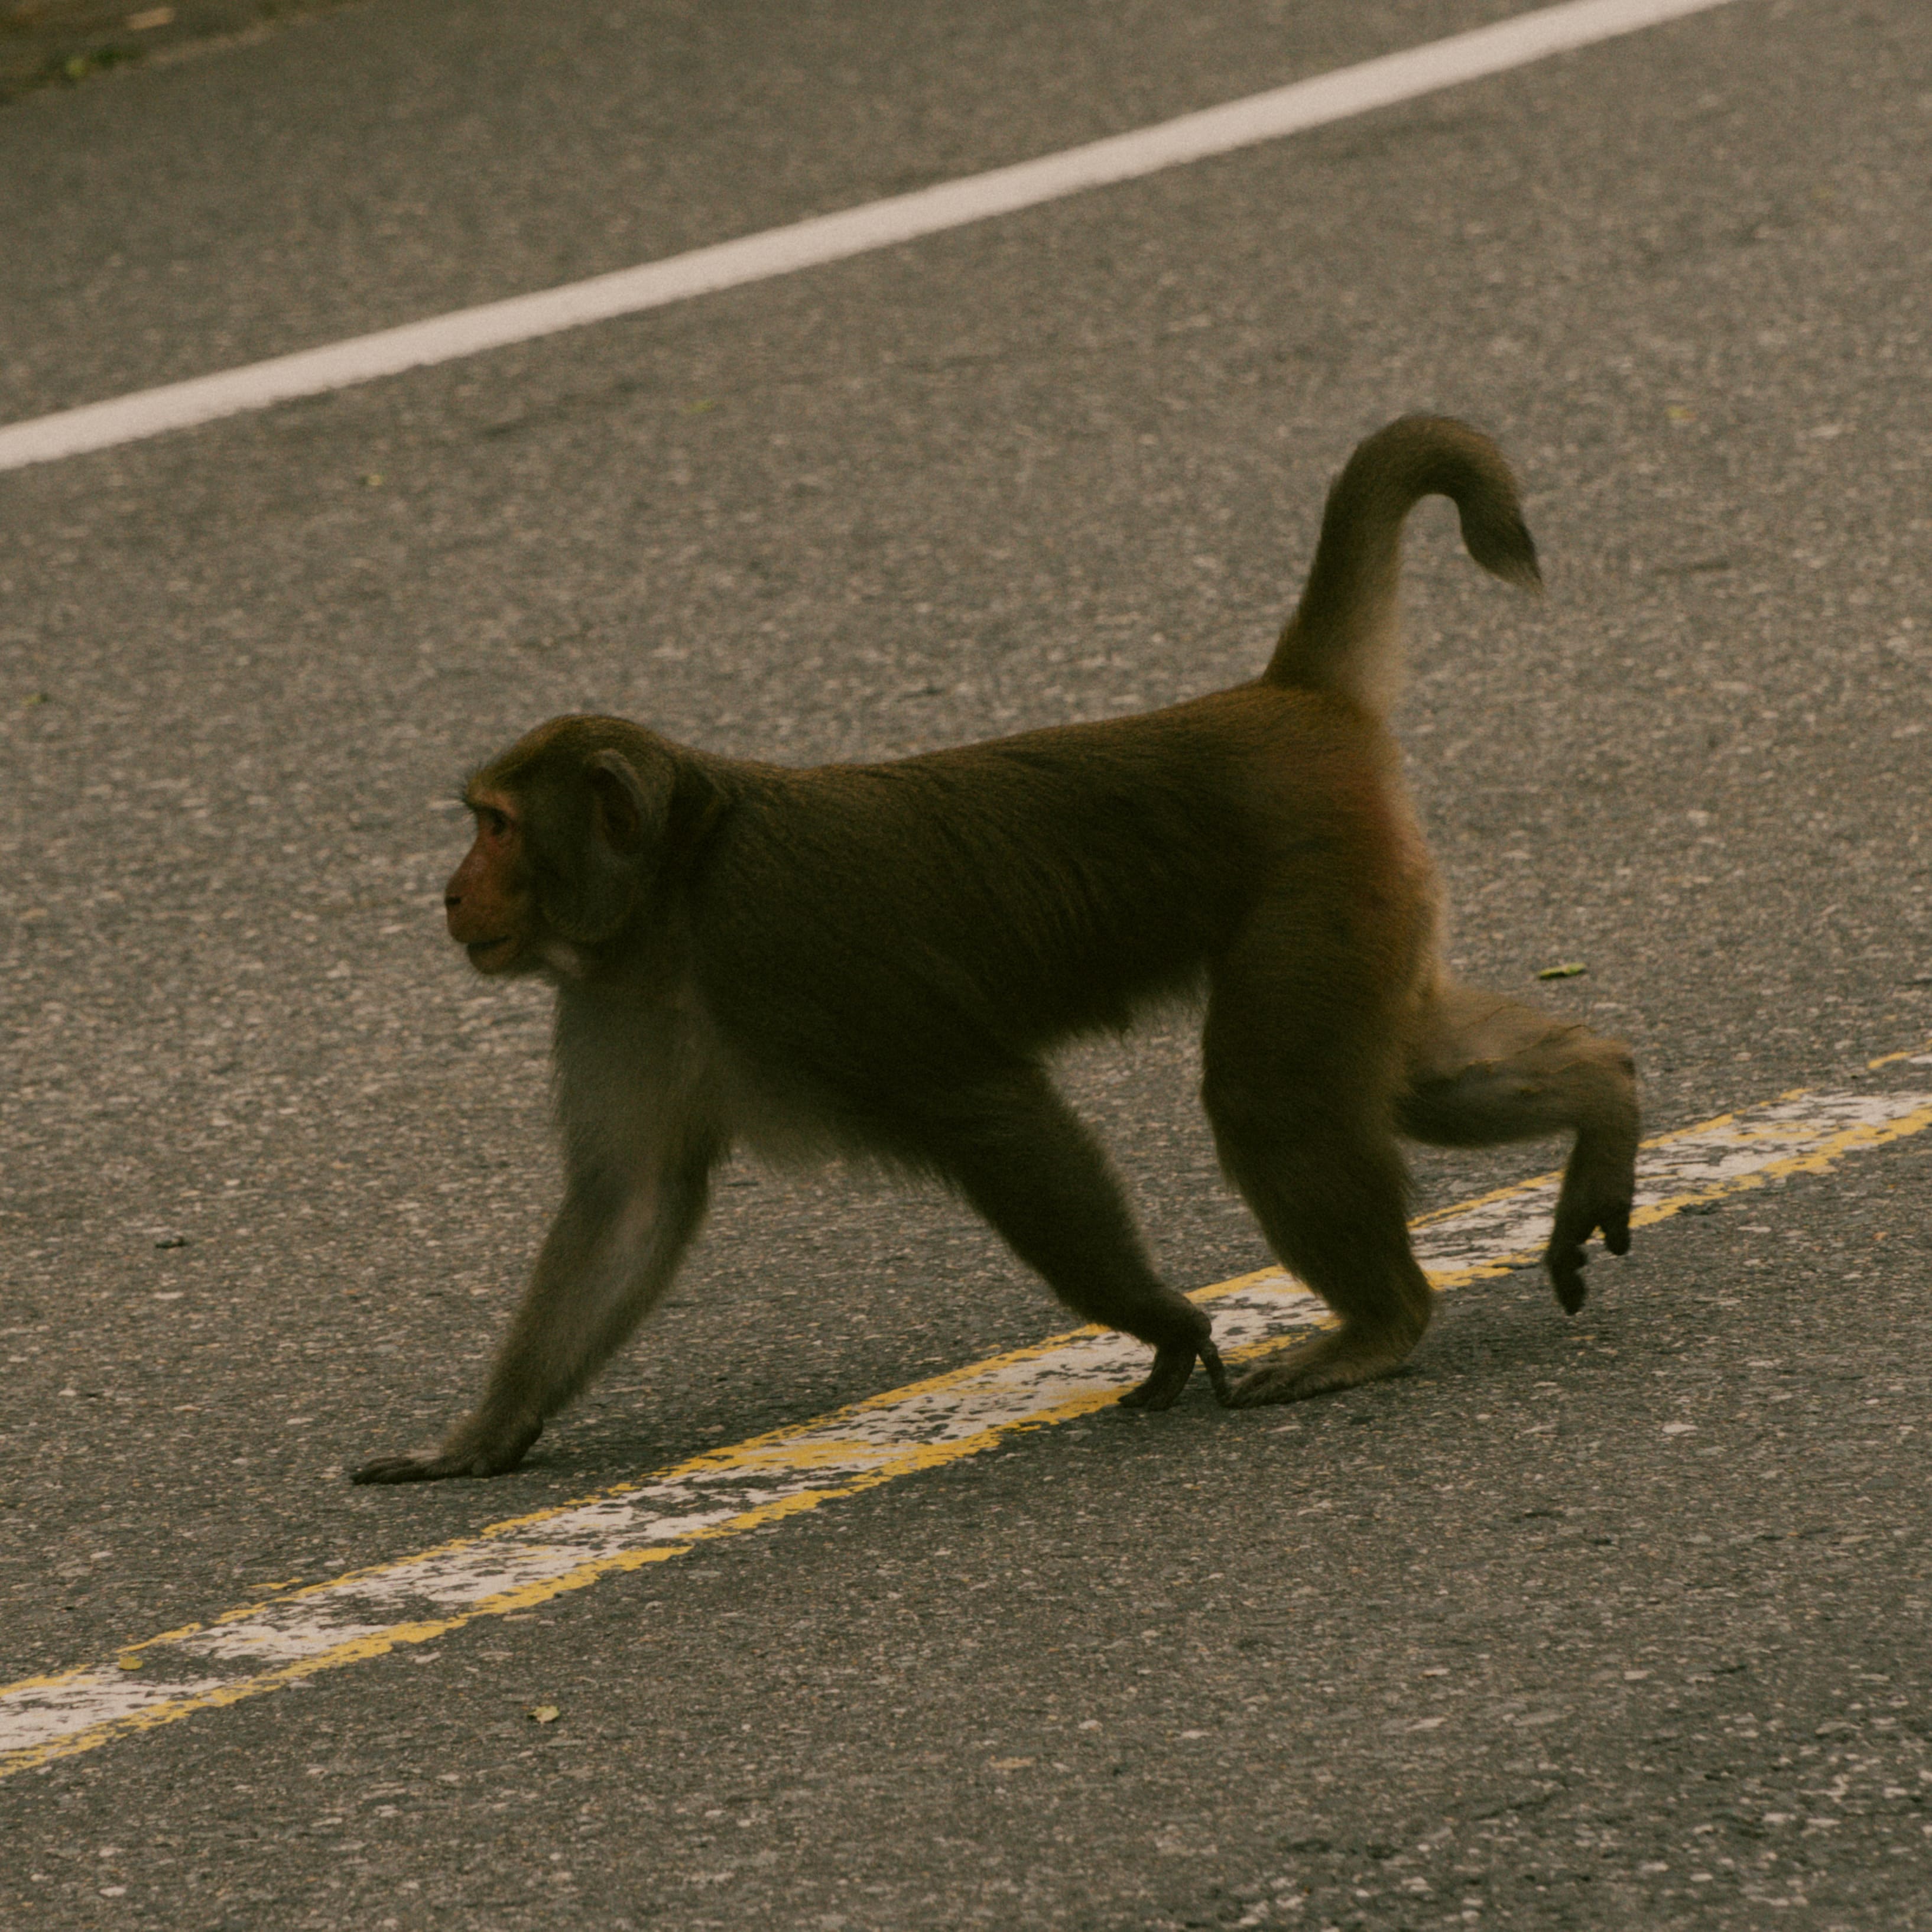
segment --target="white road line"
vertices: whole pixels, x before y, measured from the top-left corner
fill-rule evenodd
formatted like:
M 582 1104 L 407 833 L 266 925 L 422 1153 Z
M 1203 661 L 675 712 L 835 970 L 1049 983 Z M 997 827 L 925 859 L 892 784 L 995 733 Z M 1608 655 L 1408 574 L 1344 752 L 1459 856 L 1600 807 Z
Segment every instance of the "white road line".
M 1569 0 L 1566 2 L 1304 81 L 1076 148 L 544 291 L 508 298 L 231 370 L 57 412 L 0 428 L 0 471 L 108 448 L 170 431 L 824 264 L 1316 128 L 1731 2 L 1728 0 Z
M 1051 1426 L 1104 1406 L 1145 1371 L 1146 1350 L 1114 1334 L 1087 1329 L 880 1396 L 818 1420 L 702 1455 L 656 1475 L 366 1570 L 243 1606 L 207 1624 L 168 1632 L 129 1648 L 116 1660 L 0 1688 L 0 1777 L 448 1633 L 478 1618 L 502 1615 L 623 1573 L 992 1448 L 1012 1432 Z M 1932 1094 L 1798 1094 L 1658 1139 L 1643 1150 L 1636 1226 L 1788 1174 L 1825 1171 L 1842 1159 L 1932 1127 Z M 1536 1258 L 1546 1232 L 1556 1180 L 1546 1176 L 1425 1218 L 1417 1227 L 1417 1249 L 1439 1290 L 1496 1275 Z M 1222 1349 L 1234 1357 L 1258 1353 L 1324 1320 L 1324 1305 L 1279 1270 L 1268 1270 L 1204 1289 Z

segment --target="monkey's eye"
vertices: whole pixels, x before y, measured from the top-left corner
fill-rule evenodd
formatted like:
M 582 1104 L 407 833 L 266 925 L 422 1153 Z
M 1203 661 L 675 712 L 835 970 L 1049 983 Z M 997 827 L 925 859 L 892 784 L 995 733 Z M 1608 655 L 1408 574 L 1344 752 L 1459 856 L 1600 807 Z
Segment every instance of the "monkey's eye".
M 478 829 L 494 838 L 500 838 L 508 836 L 512 829 L 512 822 L 508 814 L 498 808 L 486 806 L 478 806 L 472 808 Z

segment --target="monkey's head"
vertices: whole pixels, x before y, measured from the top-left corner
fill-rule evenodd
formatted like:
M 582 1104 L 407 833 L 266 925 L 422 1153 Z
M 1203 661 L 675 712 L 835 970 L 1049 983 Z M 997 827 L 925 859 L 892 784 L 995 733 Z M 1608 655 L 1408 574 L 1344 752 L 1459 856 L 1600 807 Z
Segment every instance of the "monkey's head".
M 554 720 L 532 732 L 473 774 L 463 794 L 476 824 L 473 843 L 445 888 L 447 927 L 478 971 L 490 975 L 524 974 L 547 969 L 575 976 L 624 935 L 645 909 L 650 886 L 661 872 L 680 772 L 680 754 L 654 735 L 620 719 L 575 716 Z

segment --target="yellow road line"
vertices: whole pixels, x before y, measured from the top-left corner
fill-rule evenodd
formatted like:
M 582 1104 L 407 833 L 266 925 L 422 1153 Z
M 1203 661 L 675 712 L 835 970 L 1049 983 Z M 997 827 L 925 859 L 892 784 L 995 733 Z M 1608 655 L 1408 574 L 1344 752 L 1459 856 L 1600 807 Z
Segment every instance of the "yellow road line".
M 1145 1371 L 1145 1349 L 1119 1335 L 1089 1327 L 866 1399 L 828 1415 L 706 1453 L 663 1471 L 320 1584 L 290 1589 L 125 1647 L 113 1659 L 0 1687 L 0 1777 L 458 1631 L 474 1620 L 526 1610 L 566 1593 L 982 1452 L 1018 1432 L 1051 1427 L 1105 1407 Z M 1692 1206 L 1735 1195 L 1790 1174 L 1814 1172 L 1932 1127 L 1932 1094 L 1798 1092 L 1646 1142 L 1634 1226 L 1652 1226 Z M 1550 1174 L 1422 1217 L 1415 1226 L 1416 1250 L 1439 1291 L 1508 1272 L 1538 1258 L 1558 1182 Z M 1328 1319 L 1324 1305 L 1280 1270 L 1270 1268 L 1213 1285 L 1195 1297 L 1214 1306 L 1217 1339 L 1232 1359 L 1258 1355 Z

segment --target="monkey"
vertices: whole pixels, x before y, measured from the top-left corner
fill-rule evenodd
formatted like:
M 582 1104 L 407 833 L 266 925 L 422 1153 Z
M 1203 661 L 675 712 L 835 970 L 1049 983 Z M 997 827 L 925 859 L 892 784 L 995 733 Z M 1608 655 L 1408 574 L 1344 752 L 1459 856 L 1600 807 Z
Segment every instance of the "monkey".
M 1258 678 L 1145 714 L 1046 728 L 881 763 L 784 767 L 692 751 L 621 718 L 568 715 L 539 726 L 472 774 L 464 790 L 476 838 L 446 886 L 447 928 L 483 976 L 540 975 L 555 988 L 553 1054 L 564 1196 L 476 1407 L 432 1454 L 380 1457 L 353 1475 L 378 1484 L 508 1472 L 662 1297 L 704 1215 L 711 1173 L 734 1146 L 773 1160 L 848 1152 L 944 1183 L 975 1210 L 1075 1315 L 1148 1345 L 1150 1367 L 1120 1402 L 1150 1412 L 1172 1406 L 1199 1364 L 1224 1406 L 1292 1402 L 1397 1372 L 1424 1334 L 1433 1298 L 1409 1244 L 1402 1137 L 1454 1147 L 1571 1136 L 1545 1264 L 1562 1308 L 1582 1305 L 1587 1241 L 1628 1252 L 1639 1118 L 1634 1061 L 1624 1044 L 1452 980 L 1442 958 L 1439 891 L 1386 721 L 1398 684 L 1400 536 L 1410 508 L 1432 493 L 1454 500 L 1468 554 L 1497 578 L 1534 591 L 1541 576 L 1509 467 L 1488 437 L 1453 418 L 1398 419 L 1359 445 L 1330 489 L 1303 593 Z M 1334 1322 L 1231 1376 L 1203 1310 L 1158 1276 L 1104 1151 L 1048 1078 L 1046 1054 L 1076 1035 L 1126 1030 L 1139 1010 L 1180 994 L 1203 1001 L 1201 1096 L 1222 1166 L 1280 1262 L 1326 1300 Z

